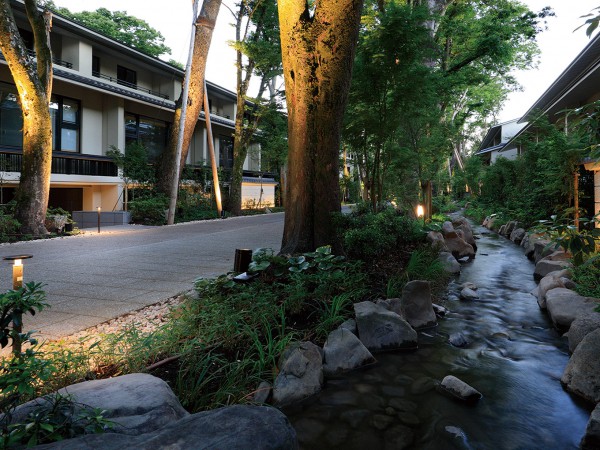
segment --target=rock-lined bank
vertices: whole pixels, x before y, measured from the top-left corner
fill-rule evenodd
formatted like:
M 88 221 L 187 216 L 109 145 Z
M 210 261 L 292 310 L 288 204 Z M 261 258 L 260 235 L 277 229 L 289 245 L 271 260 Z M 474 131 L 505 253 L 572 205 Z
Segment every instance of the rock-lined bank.
M 534 278 L 540 284 L 530 293 L 536 297 L 539 308 L 547 313 L 554 326 L 568 341 L 571 357 L 561 377 L 561 382 L 566 390 L 597 406 L 590 417 L 585 434 L 580 443 L 582 450 L 600 449 L 600 423 L 599 419 L 600 403 L 600 311 L 600 299 L 581 296 L 575 290 L 577 286 L 572 280 L 570 255 L 561 250 L 555 249 L 551 242 L 538 234 L 526 232 L 517 222 L 511 221 L 499 228 L 498 233 L 524 248 L 526 257 L 535 262 Z M 482 225 L 493 230 L 493 218 L 487 217 Z

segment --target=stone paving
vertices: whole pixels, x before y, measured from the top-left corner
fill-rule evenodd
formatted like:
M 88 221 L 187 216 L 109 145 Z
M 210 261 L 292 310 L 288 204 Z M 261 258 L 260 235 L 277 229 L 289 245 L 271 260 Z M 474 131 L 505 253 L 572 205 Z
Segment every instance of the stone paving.
M 196 277 L 212 277 L 232 270 L 236 248 L 269 247 L 279 251 L 283 228 L 283 213 L 196 222 L 160 227 L 127 226 L 102 228 L 99 235 L 95 229 L 86 230 L 83 235 L 45 240 L 0 245 L 0 293 L 11 288 L 11 263 L 1 260 L 4 256 L 19 254 L 32 254 L 34 258 L 24 261 L 24 281 L 44 282 L 49 307 L 35 316 L 25 318 L 24 330 L 37 330 L 42 338 L 60 338 L 191 289 Z

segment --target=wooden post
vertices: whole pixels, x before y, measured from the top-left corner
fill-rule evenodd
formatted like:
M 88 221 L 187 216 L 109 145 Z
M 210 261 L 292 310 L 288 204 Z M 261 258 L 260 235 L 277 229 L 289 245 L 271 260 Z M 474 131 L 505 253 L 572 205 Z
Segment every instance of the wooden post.
M 577 166 L 574 172 L 574 224 L 577 230 L 579 230 L 579 221 L 580 217 L 579 206 L 579 185 L 578 187 L 579 179 L 579 171 Z
M 218 174 L 218 170 L 215 156 L 210 114 L 210 110 L 206 86 L 206 82 L 204 82 L 204 107 L 209 153 L 211 161 L 213 180 L 213 189 L 215 197 L 218 215 L 220 218 L 222 215 L 222 205 Z

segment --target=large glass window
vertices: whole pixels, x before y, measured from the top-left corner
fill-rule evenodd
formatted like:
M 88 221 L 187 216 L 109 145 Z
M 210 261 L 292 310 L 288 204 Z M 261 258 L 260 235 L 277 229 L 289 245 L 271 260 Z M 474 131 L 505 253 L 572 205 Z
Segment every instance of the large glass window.
M 149 159 L 153 161 L 163 152 L 167 143 L 169 128 L 169 123 L 155 119 L 126 112 L 125 117 L 126 145 L 132 142 L 138 142 L 144 145 L 148 152 Z
M 57 96 L 52 96 L 50 107 L 50 111 L 52 119 L 53 137 L 53 150 L 58 151 L 79 152 L 79 111 L 80 109 L 79 102 L 75 100 Z
M 219 163 L 220 167 L 225 168 L 233 168 L 233 149 L 234 145 L 232 137 L 228 136 L 219 136 Z
M 53 95 L 50 104 L 50 111 L 53 134 L 53 151 L 59 151 L 80 152 L 79 132 L 80 128 L 80 101 L 59 96 Z M 23 143 L 22 134 L 23 123 L 21 110 L 15 86 L 0 83 L 0 145 L 10 147 L 22 148 Z

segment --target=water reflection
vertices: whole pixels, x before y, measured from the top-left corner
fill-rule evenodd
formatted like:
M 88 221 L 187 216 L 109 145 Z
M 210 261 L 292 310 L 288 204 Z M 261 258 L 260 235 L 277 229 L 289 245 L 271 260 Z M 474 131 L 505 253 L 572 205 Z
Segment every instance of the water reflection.
M 428 449 L 576 449 L 583 434 L 592 407 L 579 403 L 562 389 L 559 380 L 568 359 L 567 343 L 552 327 L 548 318 L 539 310 L 535 298 L 528 293 L 535 287 L 532 275 L 533 267 L 519 247 L 493 234 L 484 234 L 478 244 L 478 255 L 474 261 L 464 265 L 461 276 L 451 284 L 445 306 L 451 311 L 435 330 L 419 333 L 419 350 L 411 353 L 378 354 L 379 365 L 351 373 L 330 382 L 322 394 L 307 405 L 286 411 L 297 431 L 302 449 L 394 449 L 405 448 Z M 442 396 L 435 390 L 435 384 L 448 374 L 456 375 L 483 393 L 484 397 L 476 406 L 470 407 Z M 477 284 L 480 298 L 470 302 L 458 301 L 458 286 L 467 281 Z M 463 349 L 448 344 L 448 336 L 460 332 L 469 343 Z

